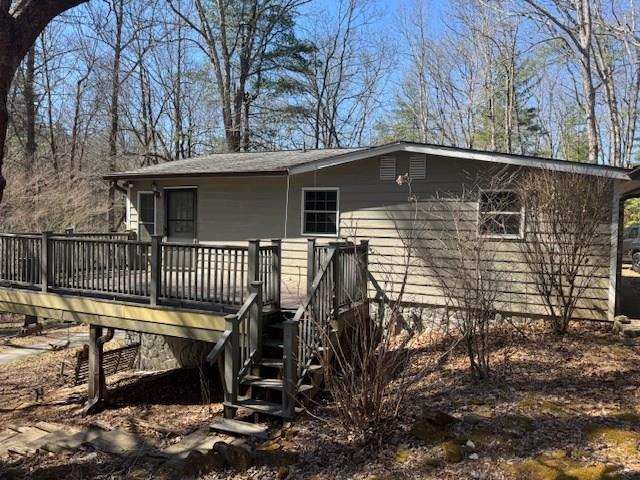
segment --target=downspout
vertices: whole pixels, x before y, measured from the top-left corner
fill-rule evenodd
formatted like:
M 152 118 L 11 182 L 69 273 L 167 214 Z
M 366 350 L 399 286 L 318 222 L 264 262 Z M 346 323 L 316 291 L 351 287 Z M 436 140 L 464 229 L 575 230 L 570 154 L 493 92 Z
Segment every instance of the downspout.
M 287 171 L 287 175 L 286 194 L 285 201 L 284 230 L 284 234 L 283 238 L 286 239 L 287 237 L 288 215 L 289 202 L 290 180 L 290 173 L 288 169 Z

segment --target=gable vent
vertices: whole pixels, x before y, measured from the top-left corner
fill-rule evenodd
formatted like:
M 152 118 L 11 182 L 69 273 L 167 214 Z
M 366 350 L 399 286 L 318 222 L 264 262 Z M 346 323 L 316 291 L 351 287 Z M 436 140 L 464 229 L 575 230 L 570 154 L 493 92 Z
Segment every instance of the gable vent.
M 409 164 L 409 174 L 411 179 L 426 179 L 426 156 L 411 156 Z
M 394 181 L 396 178 L 396 159 L 393 157 L 380 157 L 380 180 L 389 181 Z

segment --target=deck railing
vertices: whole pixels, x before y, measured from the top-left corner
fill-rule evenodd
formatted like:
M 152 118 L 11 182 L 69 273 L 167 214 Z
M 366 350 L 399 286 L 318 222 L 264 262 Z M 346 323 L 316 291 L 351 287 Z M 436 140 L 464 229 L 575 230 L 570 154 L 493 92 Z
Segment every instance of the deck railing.
M 281 247 L 280 240 L 261 245 L 259 240 L 252 240 L 246 245 L 210 245 L 163 242 L 161 236 L 153 236 L 151 243 L 124 238 L 109 238 L 107 234 L 77 234 L 73 236 L 44 233 L 40 235 L 22 234 L 0 234 L 0 284 L 21 288 L 39 289 L 46 291 L 146 302 L 153 304 L 178 304 L 197 308 L 214 309 L 223 306 L 240 306 L 245 303 L 251 281 L 263 281 L 264 303 L 274 306 L 280 305 L 280 269 Z
M 40 274 L 41 244 L 41 236 L 35 235 L 0 234 L 0 256 L 3 260 L 0 264 L 0 281 L 9 282 L 13 284 L 29 287 L 37 287 L 41 285 Z
M 75 292 L 106 294 L 116 294 L 120 296 L 148 297 L 150 293 L 150 272 L 148 268 L 148 261 L 151 247 L 150 243 L 128 240 L 99 239 L 91 237 L 56 237 L 48 238 L 48 284 L 51 289 Z
M 213 246 L 193 244 L 162 243 L 162 263 L 161 296 L 166 299 L 234 305 L 243 305 L 246 293 L 246 285 L 248 248 L 243 246 Z
M 314 240 L 309 240 L 308 275 L 313 279 L 309 282 L 307 297 L 297 311 L 293 319 L 284 322 L 284 365 L 285 393 L 283 397 L 283 409 L 289 417 L 293 417 L 295 412 L 295 397 L 299 383 L 307 374 L 312 364 L 320 360 L 321 348 L 329 341 L 332 329 L 331 320 L 339 315 L 342 309 L 367 300 L 368 264 L 368 241 L 364 241 L 357 245 L 350 243 L 332 243 L 325 247 L 317 247 Z

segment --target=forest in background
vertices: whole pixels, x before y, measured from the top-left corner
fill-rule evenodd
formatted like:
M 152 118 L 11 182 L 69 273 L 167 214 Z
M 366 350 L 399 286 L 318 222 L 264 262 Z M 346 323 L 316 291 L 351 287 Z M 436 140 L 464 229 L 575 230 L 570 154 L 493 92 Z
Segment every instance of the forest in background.
M 351 0 L 92 0 L 52 20 L 18 68 L 9 97 L 9 123 L 4 171 L 8 184 L 0 210 L 4 230 L 24 231 L 119 228 L 124 220 L 121 194 L 100 179 L 101 174 L 216 152 L 361 146 L 406 140 L 622 166 L 635 164 L 638 156 L 638 110 L 640 91 L 640 32 L 637 25 L 638 7 L 633 0 L 420 0 L 403 2 L 398 9 L 394 2 Z

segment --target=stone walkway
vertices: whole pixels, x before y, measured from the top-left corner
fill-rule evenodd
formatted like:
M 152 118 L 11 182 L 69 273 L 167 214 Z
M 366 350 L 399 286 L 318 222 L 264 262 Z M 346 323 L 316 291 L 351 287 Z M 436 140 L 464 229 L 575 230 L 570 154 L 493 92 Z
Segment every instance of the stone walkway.
M 220 428 L 235 430 L 239 428 L 237 424 L 242 422 L 234 421 L 229 425 L 222 425 L 227 420 L 221 420 L 210 425 L 204 426 L 183 437 L 178 437 L 177 441 L 169 446 L 161 448 L 151 439 L 120 429 L 107 430 L 96 425 L 82 428 L 66 425 L 45 422 L 23 427 L 10 427 L 0 431 L 0 462 L 9 463 L 41 451 L 50 452 L 54 454 L 65 451 L 71 452 L 88 447 L 98 451 L 125 456 L 134 456 L 140 461 L 167 468 L 177 478 L 197 477 L 215 468 L 228 466 L 245 470 L 254 465 L 268 465 L 278 467 L 284 467 L 296 463 L 299 459 L 297 453 L 284 450 L 279 441 L 279 429 L 268 434 L 259 425 L 249 424 L 239 430 L 247 430 L 245 434 L 236 435 L 221 433 Z M 254 437 L 258 442 L 257 446 L 252 440 L 247 441 L 246 437 Z
M 210 432 L 209 427 L 203 427 L 182 438 L 176 443 L 162 450 L 151 440 L 138 435 L 120 429 L 106 430 L 93 426 L 82 428 L 45 422 L 39 422 L 32 426 L 20 427 L 10 427 L 0 432 L 0 460 L 5 460 L 10 457 L 31 455 L 39 450 L 55 453 L 76 450 L 83 446 L 88 446 L 103 452 L 120 455 L 139 454 L 160 460 L 176 462 L 185 461 L 195 452 L 202 454 L 209 452 L 216 443 L 230 441 L 231 437 Z

